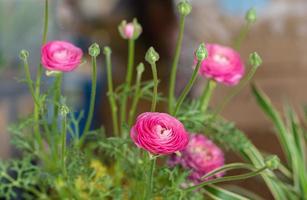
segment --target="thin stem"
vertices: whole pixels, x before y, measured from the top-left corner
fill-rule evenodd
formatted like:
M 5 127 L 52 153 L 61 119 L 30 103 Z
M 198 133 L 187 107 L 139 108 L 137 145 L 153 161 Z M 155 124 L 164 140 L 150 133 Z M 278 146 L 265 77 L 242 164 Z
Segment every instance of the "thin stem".
M 137 77 L 135 86 L 136 90 L 135 88 L 135 93 L 132 101 L 132 105 L 130 110 L 129 115 L 128 123 L 129 127 L 132 125 L 132 122 L 135 116 L 136 108 L 139 100 L 142 94 L 141 89 L 140 91 L 141 82 L 143 71 L 137 73 Z
M 54 107 L 53 115 L 52 126 L 53 131 L 57 132 L 56 131 L 58 127 L 58 122 L 59 108 L 61 93 L 62 77 L 63 77 L 62 73 L 58 73 L 60 74 L 56 74 L 54 85 L 54 95 L 53 99 Z
M 236 169 L 242 169 L 255 170 L 255 167 L 249 164 L 241 163 L 230 163 L 232 164 L 228 164 L 214 170 L 205 175 L 206 176 L 201 177 L 202 180 L 203 178 L 203 180 L 207 178 L 211 177 L 221 172 L 224 172 Z
M 215 89 L 216 85 L 216 82 L 213 80 L 209 80 L 207 83 L 207 84 L 200 99 L 201 111 L 205 112 L 207 110 L 209 103 L 211 97 L 214 89 Z
M 32 81 L 30 72 L 29 68 L 28 59 L 26 58 L 24 59 L 23 60 L 25 73 L 26 77 L 26 81 L 32 97 L 34 101 L 35 104 L 38 105 L 38 102 L 36 98 L 35 99 L 35 94 L 33 85 L 33 81 Z
M 154 186 L 154 181 L 152 180 L 154 180 L 153 176 L 154 178 L 154 173 L 156 165 L 156 159 L 158 158 L 154 157 L 153 156 L 151 163 L 149 174 L 149 177 L 147 187 L 148 185 L 147 189 L 146 198 L 144 198 L 150 200 L 152 198 L 152 194 Z
M 128 57 L 127 72 L 125 81 L 124 94 L 124 95 L 121 102 L 121 109 L 120 113 L 121 127 L 124 122 L 125 122 L 126 118 L 127 103 L 128 93 L 130 90 L 133 72 L 134 61 L 135 43 L 134 39 L 129 39 L 128 42 Z
M 175 52 L 171 70 L 170 81 L 169 93 L 168 98 L 168 107 L 169 113 L 172 113 L 174 104 L 175 89 L 175 85 L 177 69 L 178 64 L 180 55 L 183 38 L 185 23 L 185 16 L 181 15 L 180 17 L 179 32 L 178 38 L 177 40 Z
M 230 92 L 218 106 L 215 112 L 214 116 L 221 112 L 224 108 L 230 101 L 235 96 L 242 90 L 253 77 L 258 67 L 253 66 L 246 77 L 241 81 L 239 85 Z
M 39 112 L 40 106 L 41 105 L 35 104 L 34 107 L 34 121 L 36 122 L 34 126 L 34 132 L 41 149 L 43 149 L 42 136 L 41 138 L 39 127 L 39 116 L 40 110 Z M 44 44 L 46 43 L 48 30 L 49 6 L 48 0 L 45 0 L 44 17 L 44 24 L 42 40 L 42 44 Z M 42 73 L 42 64 L 40 64 L 38 68 L 36 80 L 35 91 L 35 98 L 38 99 L 40 95 L 40 88 Z
M 108 91 L 108 97 L 111 108 L 112 115 L 112 119 L 114 135 L 117 136 L 118 136 L 119 132 L 118 126 L 117 109 L 118 109 L 117 106 L 116 102 L 115 97 L 113 86 L 112 73 L 111 53 L 105 53 L 107 70 Z
M 241 29 L 239 34 L 237 38 L 235 39 L 234 46 L 235 49 L 238 50 L 240 49 L 242 43 L 245 39 L 246 38 L 251 26 L 251 24 L 247 22 Z
M 156 65 L 157 64 L 153 63 L 151 65 L 152 72 L 154 83 L 153 94 L 153 98 L 151 108 L 151 112 L 154 112 L 156 109 L 157 100 L 158 90 L 158 81 L 157 72 Z
M 95 101 L 96 93 L 97 75 L 97 64 L 96 57 L 92 56 L 92 71 L 93 69 L 92 76 L 92 84 L 90 100 L 89 112 L 87 118 L 84 130 L 83 129 L 82 137 L 85 138 L 85 134 L 89 131 L 93 116 L 94 112 Z
M 199 69 L 201 65 L 201 61 L 198 61 L 196 66 L 194 70 L 191 78 L 181 94 L 176 105 L 174 112 L 171 114 L 175 116 L 179 110 L 181 105 L 186 97 L 188 93 L 191 89 L 196 79 L 198 72 Z
M 65 175 L 66 175 L 66 166 L 65 162 L 66 158 L 66 143 L 67 131 L 66 133 L 67 129 L 67 119 L 66 114 L 63 115 L 62 128 L 62 146 L 61 144 L 62 148 L 61 156 L 62 158 L 62 168 Z
M 246 173 L 241 175 L 231 176 L 224 177 L 210 180 L 194 186 L 189 187 L 184 190 L 187 192 L 192 191 L 203 187 L 207 185 L 213 184 L 221 182 L 226 182 L 238 180 L 242 180 L 253 177 L 258 175 L 263 171 L 267 169 L 267 166 L 265 166 L 261 168 L 252 172 Z

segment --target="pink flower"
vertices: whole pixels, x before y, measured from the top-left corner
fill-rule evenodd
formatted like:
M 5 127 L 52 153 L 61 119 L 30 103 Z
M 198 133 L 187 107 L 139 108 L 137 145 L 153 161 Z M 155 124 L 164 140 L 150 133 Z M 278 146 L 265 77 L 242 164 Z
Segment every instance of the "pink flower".
M 232 85 L 236 85 L 240 80 L 244 74 L 244 64 L 241 59 L 239 53 L 232 49 L 228 47 L 223 46 L 216 44 L 207 44 L 206 46 L 208 53 L 208 57 L 201 63 L 201 67 L 199 71 L 200 75 L 201 75 L 207 78 L 211 78 L 218 82 L 231 86 Z
M 224 165 L 224 155 L 221 149 L 214 144 L 211 140 L 207 139 L 204 135 L 200 134 L 191 134 L 189 143 L 185 149 L 180 153 L 182 153 L 181 157 L 175 154 L 170 157 L 169 161 L 169 165 L 173 166 L 177 164 L 181 164 L 185 168 L 192 170 L 189 176 L 189 179 L 195 182 L 202 182 L 201 178 L 209 172 L 220 167 Z M 219 177 L 224 174 L 218 174 L 214 177 Z M 209 178 L 214 178 L 213 176 Z
M 131 39 L 133 37 L 134 31 L 134 24 L 133 23 L 129 23 L 125 25 L 124 30 L 124 35 L 125 35 L 127 39 Z
M 165 113 L 151 112 L 145 112 L 138 116 L 135 124 L 132 128 L 130 132 L 131 138 L 137 146 L 146 150 L 153 154 L 160 154 L 164 155 L 173 153 L 184 149 L 188 143 L 188 139 L 189 137 L 182 123 L 175 118 Z
M 81 49 L 77 47 L 70 43 L 63 41 L 51 41 L 49 42 L 43 46 L 41 51 L 42 55 L 41 56 L 42 64 L 47 70 L 54 71 L 59 71 L 66 72 L 74 70 L 74 69 L 80 65 L 83 54 Z

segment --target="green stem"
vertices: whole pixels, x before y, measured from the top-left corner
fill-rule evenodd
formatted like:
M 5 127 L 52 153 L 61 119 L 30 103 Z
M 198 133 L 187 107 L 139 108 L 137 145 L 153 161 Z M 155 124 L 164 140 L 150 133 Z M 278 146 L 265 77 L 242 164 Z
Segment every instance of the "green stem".
M 219 172 L 224 172 L 236 169 L 244 169 L 253 170 L 251 171 L 255 170 L 255 167 L 249 164 L 241 163 L 230 163 L 232 164 L 228 164 L 214 170 L 205 175 L 206 176 L 201 177 L 202 180 L 203 178 L 203 180 L 210 177 L 214 176 L 216 174 L 221 173 Z
M 61 93 L 62 77 L 63 77 L 62 73 L 58 73 L 60 74 L 56 74 L 54 85 L 54 96 L 53 100 L 54 106 L 54 110 L 52 124 L 52 129 L 55 133 L 57 131 L 58 125 L 59 108 Z
M 26 58 L 24 59 L 23 60 L 24 64 L 24 68 L 26 77 L 26 81 L 32 97 L 34 101 L 35 104 L 38 105 L 38 102 L 36 98 L 35 99 L 35 94 L 33 85 L 33 81 L 32 81 L 30 72 L 29 68 L 28 59 Z
M 205 112 L 207 110 L 209 103 L 211 97 L 214 89 L 215 89 L 216 85 L 216 82 L 213 80 L 208 80 L 207 84 L 200 99 L 200 104 L 201 108 L 200 106 L 202 112 Z
M 232 99 L 234 97 L 242 90 L 253 77 L 258 67 L 254 66 L 253 66 L 246 77 L 241 81 L 239 85 L 230 92 L 218 106 L 215 112 L 214 116 L 215 116 L 222 111 L 225 107 Z
M 95 101 L 96 93 L 97 75 L 97 64 L 96 57 L 92 56 L 92 68 L 93 72 L 92 73 L 92 84 L 90 100 L 89 111 L 86 122 L 85 127 L 82 134 L 82 138 L 85 138 L 85 134 L 89 131 L 93 116 L 94 112 Z
M 35 123 L 34 128 L 34 132 L 37 140 L 39 144 L 41 149 L 43 149 L 43 145 L 42 138 L 40 134 L 39 125 L 39 116 L 40 110 L 39 112 L 40 106 L 41 105 L 35 104 L 34 107 L 34 119 Z M 46 43 L 48 30 L 49 6 L 48 0 L 45 0 L 44 17 L 44 24 L 42 40 L 42 44 L 44 44 Z M 37 100 L 40 96 L 40 87 L 42 75 L 42 64 L 40 64 L 38 68 L 36 80 L 35 91 L 35 97 Z
M 134 39 L 129 39 L 128 42 L 128 61 L 126 78 L 125 80 L 124 95 L 122 99 L 121 104 L 120 118 L 121 122 L 120 126 L 122 126 L 126 119 L 127 101 L 128 96 L 128 92 L 130 92 L 131 82 L 133 73 L 134 57 L 135 47 L 135 43 Z
M 130 110 L 129 115 L 128 123 L 129 127 L 132 125 L 132 121 L 134 120 L 135 116 L 136 108 L 139 100 L 142 94 L 141 89 L 140 91 L 141 82 L 143 71 L 137 73 L 137 77 L 135 87 L 135 93 L 132 101 L 132 105 Z
M 157 64 L 153 63 L 151 65 L 152 72 L 154 83 L 153 94 L 153 98 L 151 108 L 151 112 L 154 112 L 156 109 L 157 100 L 158 90 L 158 81 L 157 72 L 156 65 Z
M 175 85 L 177 69 L 178 64 L 180 55 L 183 38 L 185 23 L 185 16 L 181 15 L 180 17 L 179 32 L 179 33 L 176 45 L 175 53 L 172 65 L 170 79 L 170 83 L 168 99 L 168 107 L 169 113 L 172 113 L 173 111 L 175 91 Z
M 239 50 L 243 41 L 244 41 L 247 36 L 248 33 L 251 26 L 251 24 L 247 22 L 241 29 L 238 37 L 236 38 L 233 47 L 234 45 L 234 49 Z
M 227 182 L 231 181 L 242 180 L 250 178 L 258 175 L 263 171 L 267 169 L 267 166 L 265 166 L 252 172 L 247 173 L 240 175 L 230 176 L 214 179 L 207 181 L 197 185 L 186 188 L 185 191 L 188 192 L 201 188 L 207 185 L 223 182 Z
M 175 116 L 179 110 L 181 105 L 186 97 L 188 93 L 191 89 L 197 77 L 199 68 L 200 68 L 201 64 L 202 61 L 198 61 L 196 66 L 194 70 L 191 78 L 181 94 L 176 105 L 174 112 L 171 114 Z
M 63 115 L 62 128 L 62 146 L 61 144 L 62 148 L 61 156 L 62 160 L 62 169 L 64 173 L 65 176 L 66 174 L 66 166 L 65 162 L 66 158 L 66 143 L 67 131 L 66 133 L 67 129 L 67 119 L 66 114 Z
M 146 198 L 144 199 L 149 200 L 152 198 L 152 194 L 154 186 L 154 181 L 152 180 L 154 180 L 153 176 L 154 178 L 154 173 L 156 165 L 156 159 L 158 158 L 154 157 L 152 159 L 149 173 L 149 177 L 147 187 L 148 185 L 147 189 Z
M 117 109 L 118 109 L 117 106 L 116 102 L 115 97 L 113 86 L 112 73 L 111 53 L 111 52 L 109 53 L 105 53 L 107 70 L 108 91 L 108 97 L 111 108 L 112 115 L 112 119 L 114 135 L 117 136 L 118 136 L 119 132 L 118 126 Z

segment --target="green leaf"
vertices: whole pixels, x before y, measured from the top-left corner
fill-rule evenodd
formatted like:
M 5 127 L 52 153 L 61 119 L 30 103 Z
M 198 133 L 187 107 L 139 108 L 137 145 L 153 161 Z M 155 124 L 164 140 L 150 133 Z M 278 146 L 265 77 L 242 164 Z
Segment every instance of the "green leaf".
M 249 200 L 249 198 L 247 198 L 238 194 L 224 189 L 217 186 L 211 185 L 204 188 L 207 192 L 211 194 L 210 196 L 213 197 L 213 196 L 217 198 L 215 199 L 223 200 L 227 199 L 228 200 Z

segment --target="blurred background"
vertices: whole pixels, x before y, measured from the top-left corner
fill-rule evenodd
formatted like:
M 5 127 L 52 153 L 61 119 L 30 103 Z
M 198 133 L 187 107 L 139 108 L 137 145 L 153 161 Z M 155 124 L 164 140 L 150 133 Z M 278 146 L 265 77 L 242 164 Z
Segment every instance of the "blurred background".
M 307 85 L 307 13 L 307 0 L 191 0 L 193 7 L 193 13 L 188 16 L 177 80 L 176 92 L 180 92 L 192 73 L 191 67 L 193 63 L 193 52 L 200 42 L 218 43 L 231 46 L 240 29 L 245 23 L 244 18 L 245 12 L 251 7 L 257 8 L 258 20 L 252 27 L 240 50 L 242 57 L 247 61 L 248 55 L 255 50 L 262 56 L 264 63 L 258 71 L 255 77 L 255 81 L 271 98 L 274 104 L 281 108 L 283 103 L 287 101 L 299 108 L 307 104 L 307 94 L 303 88 Z M 177 1 L 169 0 L 53 0 L 49 2 L 51 7 L 48 39 L 67 40 L 79 46 L 86 52 L 89 45 L 93 42 L 98 42 L 101 46 L 110 45 L 113 51 L 113 72 L 115 81 L 118 85 L 123 80 L 126 67 L 127 52 L 126 41 L 120 38 L 117 27 L 123 18 L 129 21 L 136 17 L 143 26 L 143 33 L 137 42 L 136 63 L 143 61 L 144 53 L 150 46 L 154 46 L 160 54 L 161 59 L 158 64 L 159 78 L 162 79 L 161 86 L 161 92 L 166 94 L 171 60 L 174 50 L 177 33 L 178 17 L 175 6 Z M 10 123 L 14 122 L 30 113 L 33 105 L 31 97 L 25 84 L 19 82 L 23 77 L 23 69 L 18 58 L 19 51 L 26 48 L 30 53 L 30 64 L 33 78 L 40 60 L 40 48 L 43 19 L 43 0 L 0 0 L 0 159 L 6 159 L 16 154 L 10 143 L 7 129 Z M 280 154 L 280 149 L 273 133 L 272 126 L 266 119 L 256 104 L 247 86 L 223 111 L 223 115 L 244 130 L 257 146 L 265 151 Z M 63 87 L 64 93 L 69 96 L 68 100 L 71 106 L 76 107 L 76 112 L 87 109 L 89 100 L 91 67 L 88 61 L 74 72 L 65 75 Z M 100 67 L 97 101 L 94 126 L 98 127 L 102 124 L 109 122 L 107 101 L 105 97 L 105 74 L 102 67 Z M 213 98 L 212 105 L 222 100 L 231 88 L 219 86 Z M 200 94 L 204 85 L 204 80 L 199 80 L 194 88 L 191 95 L 196 96 Z M 43 81 L 45 88 L 52 83 L 52 79 L 44 77 Z M 227 160 L 231 161 L 238 159 L 232 155 L 228 155 Z M 151 78 L 150 70 L 147 70 L 146 78 Z M 104 66 L 102 56 L 100 56 L 100 66 Z M 142 109 L 146 110 L 146 104 Z

